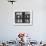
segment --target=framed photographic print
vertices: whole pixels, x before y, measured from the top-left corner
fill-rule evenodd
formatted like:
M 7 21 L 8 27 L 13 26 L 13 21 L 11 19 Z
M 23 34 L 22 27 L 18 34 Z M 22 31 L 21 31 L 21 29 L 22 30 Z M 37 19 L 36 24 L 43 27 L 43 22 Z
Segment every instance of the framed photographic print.
M 15 14 L 15 25 L 21 26 L 25 25 L 23 26 L 28 26 L 32 25 L 32 11 L 16 11 Z

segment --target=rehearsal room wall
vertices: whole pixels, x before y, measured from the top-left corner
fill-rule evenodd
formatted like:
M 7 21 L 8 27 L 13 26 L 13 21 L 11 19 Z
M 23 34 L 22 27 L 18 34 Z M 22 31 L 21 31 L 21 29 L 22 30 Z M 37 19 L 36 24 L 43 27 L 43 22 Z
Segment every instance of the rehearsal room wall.
M 44 42 L 46 39 L 46 0 L 16 0 L 16 1 L 13 5 L 9 2 L 7 1 L 9 0 L 0 0 L 0 41 L 5 40 L 5 41 L 10 40 L 15 40 L 17 38 L 17 34 L 20 32 L 24 32 L 30 34 L 31 39 L 39 41 L 43 40 Z M 30 11 L 31 10 L 33 14 L 33 22 L 32 26 L 15 26 L 14 21 L 15 11 L 17 10 L 21 10 L 19 11 L 24 10 L 29 10 Z

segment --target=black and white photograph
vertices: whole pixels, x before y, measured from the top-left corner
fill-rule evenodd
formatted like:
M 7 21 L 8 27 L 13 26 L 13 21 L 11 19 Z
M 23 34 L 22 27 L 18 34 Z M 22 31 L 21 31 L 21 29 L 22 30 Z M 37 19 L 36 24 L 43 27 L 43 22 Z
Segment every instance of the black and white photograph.
M 32 25 L 32 12 L 28 11 L 18 11 L 20 12 L 15 12 L 15 24 L 18 25 Z

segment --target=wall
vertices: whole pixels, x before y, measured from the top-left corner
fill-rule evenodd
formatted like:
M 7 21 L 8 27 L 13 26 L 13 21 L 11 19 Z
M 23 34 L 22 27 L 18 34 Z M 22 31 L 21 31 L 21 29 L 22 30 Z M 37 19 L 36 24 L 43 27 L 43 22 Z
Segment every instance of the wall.
M 0 40 L 9 40 L 13 39 L 14 40 L 17 36 L 18 32 L 25 32 L 30 34 L 32 39 L 35 40 L 39 41 L 41 40 L 45 41 L 43 40 L 46 40 L 46 35 L 45 37 L 46 33 L 46 1 L 44 0 L 17 0 L 15 4 L 14 2 L 13 6 L 11 3 L 6 0 L 0 0 Z M 15 26 L 14 24 L 14 20 L 15 10 L 24 10 L 22 9 L 31 10 L 33 11 L 33 25 L 31 26 Z

